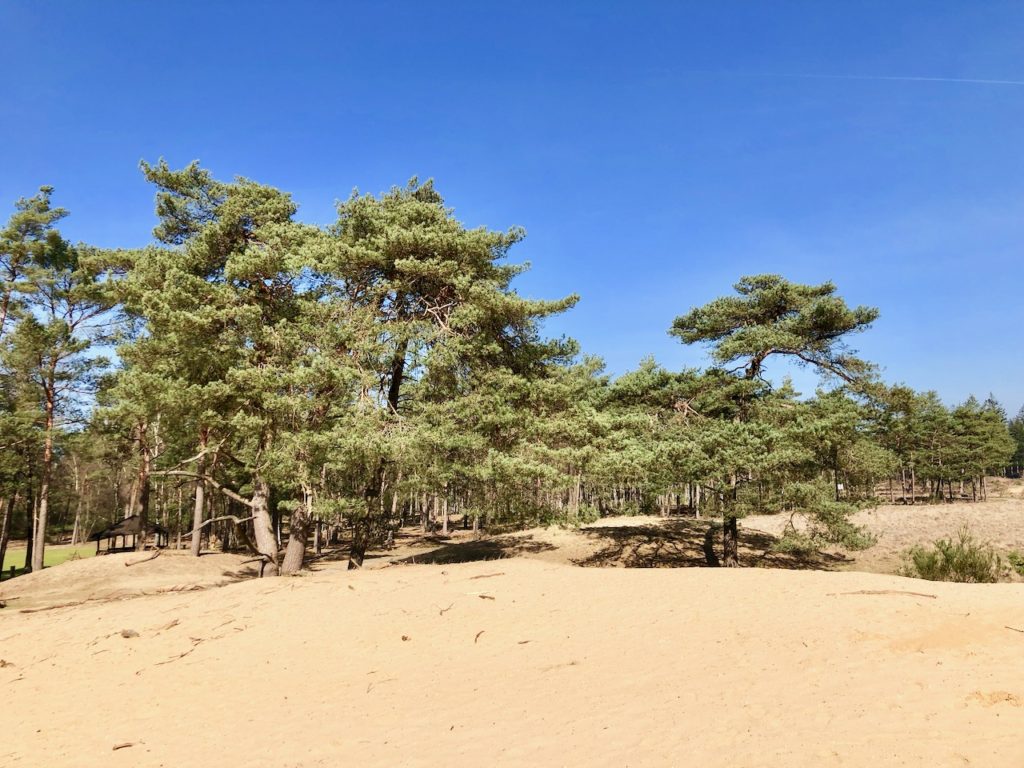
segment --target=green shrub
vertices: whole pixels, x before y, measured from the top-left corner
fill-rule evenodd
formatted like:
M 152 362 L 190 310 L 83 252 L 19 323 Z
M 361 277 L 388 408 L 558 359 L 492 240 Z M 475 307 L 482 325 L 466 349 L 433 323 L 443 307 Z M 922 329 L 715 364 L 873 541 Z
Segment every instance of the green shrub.
M 1024 554 L 1017 551 L 1011 551 L 1007 556 L 1008 563 L 1014 572 L 1021 576 L 1024 576 Z
M 850 521 L 850 516 L 857 511 L 858 507 L 852 503 L 824 501 L 819 503 L 810 516 L 810 536 L 816 541 L 837 544 L 849 550 L 862 550 L 873 546 L 877 540 L 876 536 Z
M 773 551 L 786 554 L 803 555 L 811 554 L 817 550 L 815 542 L 807 535 L 789 528 L 779 539 L 775 541 L 772 547 Z
M 998 581 L 1001 564 L 1000 557 L 987 545 L 976 542 L 966 526 L 959 531 L 957 540 L 941 539 L 934 542 L 932 548 L 915 547 L 908 552 L 909 561 L 904 571 L 905 575 L 936 581 L 946 581 L 968 583 L 990 583 Z
M 595 522 L 601 518 L 600 510 L 597 507 L 589 505 L 581 505 L 577 515 L 578 522 L 583 525 L 589 524 Z

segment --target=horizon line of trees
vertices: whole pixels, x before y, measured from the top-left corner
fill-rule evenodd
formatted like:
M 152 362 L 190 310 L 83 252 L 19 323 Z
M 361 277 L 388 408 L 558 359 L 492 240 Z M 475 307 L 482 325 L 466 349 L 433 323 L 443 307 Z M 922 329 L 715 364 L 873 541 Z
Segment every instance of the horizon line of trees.
M 541 522 L 583 523 L 601 515 L 685 511 L 722 519 L 720 564 L 738 564 L 738 520 L 751 513 L 807 512 L 813 538 L 860 547 L 870 542 L 848 519 L 852 511 L 881 497 L 904 503 L 986 497 L 985 477 L 1024 465 L 1024 409 L 1012 420 L 993 398 L 946 407 L 936 394 L 881 383 L 874 368 L 847 347 L 848 338 L 873 324 L 877 309 L 847 306 L 833 284 L 799 285 L 773 274 L 742 277 L 732 294 L 678 316 L 670 331 L 684 343 L 708 346 L 712 363 L 704 370 L 669 371 L 650 360 L 614 380 L 571 339 L 543 337 L 542 320 L 574 306 L 577 296 L 542 302 L 521 297 L 510 284 L 526 268 L 505 261 L 523 230 L 466 229 L 430 182 L 413 181 L 379 196 L 355 193 L 339 204 L 336 223 L 323 229 L 299 222 L 290 195 L 249 180 L 219 181 L 196 163 L 176 171 L 162 161 L 141 168 L 157 191 L 155 245 L 140 249 L 101 249 L 66 242 L 56 226 L 68 212 L 52 205 L 51 187 L 20 201 L 0 236 L 0 559 L 12 536 L 28 539 L 27 567 L 41 569 L 47 540 L 69 533 L 74 544 L 113 520 L 134 515 L 171 529 L 176 546 L 246 548 L 261 559 L 264 574 L 295 573 L 324 542 L 346 536 L 353 568 L 401 522 L 416 518 L 423 525 L 524 526 Z M 804 399 L 786 381 L 774 386 L 764 367 L 778 357 L 818 371 L 824 386 Z

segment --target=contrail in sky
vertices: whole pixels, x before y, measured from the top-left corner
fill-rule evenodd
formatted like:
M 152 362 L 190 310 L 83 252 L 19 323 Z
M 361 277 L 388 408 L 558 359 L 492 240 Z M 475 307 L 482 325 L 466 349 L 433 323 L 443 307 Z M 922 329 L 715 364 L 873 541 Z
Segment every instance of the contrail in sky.
M 943 77 L 895 76 L 820 74 L 795 74 L 771 73 L 762 75 L 750 75 L 757 77 L 778 77 L 798 79 L 819 79 L 912 82 L 927 82 L 965 84 L 977 84 L 1024 87 L 1024 81 L 1014 80 Z

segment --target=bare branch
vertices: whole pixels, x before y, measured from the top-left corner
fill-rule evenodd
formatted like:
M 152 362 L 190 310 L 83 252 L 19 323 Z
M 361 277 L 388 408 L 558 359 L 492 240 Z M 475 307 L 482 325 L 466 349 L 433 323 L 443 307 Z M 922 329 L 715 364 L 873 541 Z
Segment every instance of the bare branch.
M 220 483 L 211 477 L 193 472 L 181 470 L 164 470 L 151 473 L 154 476 L 179 476 L 190 477 L 201 480 L 208 483 L 214 488 L 218 490 L 226 496 L 250 508 L 254 506 L 252 501 L 244 497 Z

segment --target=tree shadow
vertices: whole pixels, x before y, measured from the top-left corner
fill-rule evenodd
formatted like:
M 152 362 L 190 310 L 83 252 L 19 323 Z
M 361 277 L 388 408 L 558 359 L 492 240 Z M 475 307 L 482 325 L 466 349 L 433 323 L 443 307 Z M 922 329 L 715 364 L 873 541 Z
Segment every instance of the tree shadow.
M 704 567 L 717 564 L 717 554 L 721 545 L 721 524 L 713 521 L 677 518 L 657 525 L 595 527 L 584 529 L 580 532 L 597 545 L 598 549 L 590 555 L 574 560 L 575 564 L 586 567 L 663 568 Z M 802 570 L 828 570 L 845 561 L 843 557 L 816 551 L 795 553 L 774 551 L 777 537 L 761 531 L 743 528 L 741 523 L 739 539 L 740 565 L 750 567 L 769 567 Z
M 511 536 L 446 543 L 434 549 L 421 552 L 394 561 L 395 564 L 452 564 L 501 559 L 554 550 L 554 546 L 549 543 L 535 540 L 531 534 L 527 536 Z

